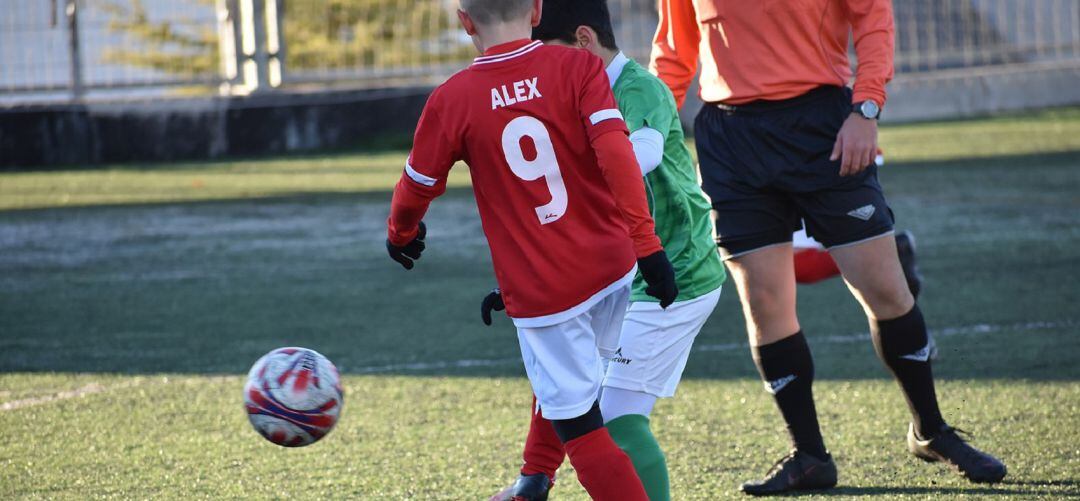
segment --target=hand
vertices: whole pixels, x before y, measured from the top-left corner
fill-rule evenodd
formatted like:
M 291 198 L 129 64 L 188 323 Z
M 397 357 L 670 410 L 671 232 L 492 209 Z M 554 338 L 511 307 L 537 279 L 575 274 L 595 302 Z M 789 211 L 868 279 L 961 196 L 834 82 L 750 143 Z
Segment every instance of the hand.
M 420 222 L 417 236 L 410 242 L 403 246 L 395 246 L 387 238 L 386 245 L 389 254 L 391 258 L 399 263 L 407 270 L 411 270 L 414 266 L 414 261 L 419 259 L 426 246 L 424 242 L 426 235 L 426 227 L 424 223 Z
M 830 157 L 831 161 L 841 160 L 840 176 L 850 176 L 860 173 L 873 163 L 877 153 L 878 139 L 877 121 L 865 118 L 853 112 L 845 121 L 840 130 Z
M 678 288 L 676 283 L 674 270 L 664 251 L 659 251 L 648 256 L 638 259 L 638 267 L 647 285 L 646 294 L 660 300 L 660 306 L 665 309 L 673 303 L 678 295 Z
M 492 319 L 491 314 L 492 310 L 497 311 L 502 311 L 506 308 L 499 288 L 495 288 L 483 299 L 481 307 L 481 315 L 483 323 L 488 326 L 492 325 Z

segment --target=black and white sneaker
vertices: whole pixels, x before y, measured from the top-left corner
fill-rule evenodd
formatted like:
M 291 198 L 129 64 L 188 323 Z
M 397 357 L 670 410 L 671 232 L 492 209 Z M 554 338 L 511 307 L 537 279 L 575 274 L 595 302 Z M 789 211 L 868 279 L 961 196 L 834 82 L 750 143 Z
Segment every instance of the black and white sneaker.
M 546 501 L 553 483 L 545 474 L 541 473 L 530 475 L 520 475 L 517 479 L 514 484 L 489 499 L 489 501 Z
M 831 456 L 823 460 L 802 452 L 795 450 L 776 462 L 764 479 L 744 483 L 739 489 L 744 493 L 757 496 L 779 494 L 792 491 L 826 489 L 834 487 L 837 483 L 837 468 Z
M 1000 460 L 971 446 L 965 439 L 960 437 L 957 432 L 968 433 L 945 425 L 938 435 L 928 440 L 923 440 L 916 436 L 914 426 L 910 424 L 907 439 L 909 449 L 913 455 L 928 462 L 944 462 L 972 482 L 977 483 L 994 483 L 999 482 L 1006 476 L 1007 468 Z

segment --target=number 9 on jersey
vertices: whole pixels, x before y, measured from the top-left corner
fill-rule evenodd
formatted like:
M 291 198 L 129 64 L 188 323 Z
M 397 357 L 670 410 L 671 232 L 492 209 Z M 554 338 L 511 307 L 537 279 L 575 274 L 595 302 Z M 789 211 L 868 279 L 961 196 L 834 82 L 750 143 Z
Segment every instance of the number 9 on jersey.
M 534 117 L 522 116 L 510 121 L 503 131 L 502 144 L 505 157 L 512 172 L 523 181 L 534 181 L 544 177 L 552 200 L 544 205 L 534 208 L 542 226 L 554 222 L 565 214 L 568 205 L 567 192 L 555 154 L 554 148 L 548 131 L 542 122 Z M 532 160 L 527 160 L 521 146 L 521 139 L 525 137 L 529 137 L 535 145 L 536 157 Z

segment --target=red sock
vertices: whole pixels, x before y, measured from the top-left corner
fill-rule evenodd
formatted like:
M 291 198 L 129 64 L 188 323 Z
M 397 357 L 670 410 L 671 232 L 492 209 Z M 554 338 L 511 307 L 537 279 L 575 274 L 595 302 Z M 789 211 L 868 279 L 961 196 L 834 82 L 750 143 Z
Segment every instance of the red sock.
M 648 501 L 648 497 L 630 459 L 614 442 L 606 428 L 600 428 L 566 443 L 565 448 L 576 471 L 579 481 L 594 501 Z
M 797 283 L 803 283 L 808 284 L 817 282 L 840 275 L 840 271 L 835 262 L 826 250 L 810 249 L 799 249 L 794 255 L 794 263 L 795 275 Z
M 563 462 L 565 455 L 564 448 L 550 421 L 546 419 L 537 411 L 536 399 L 534 395 L 531 415 L 532 415 L 530 426 L 523 454 L 524 464 L 521 470 L 521 474 L 528 475 L 543 473 L 547 475 L 550 480 L 554 481 L 556 472 Z

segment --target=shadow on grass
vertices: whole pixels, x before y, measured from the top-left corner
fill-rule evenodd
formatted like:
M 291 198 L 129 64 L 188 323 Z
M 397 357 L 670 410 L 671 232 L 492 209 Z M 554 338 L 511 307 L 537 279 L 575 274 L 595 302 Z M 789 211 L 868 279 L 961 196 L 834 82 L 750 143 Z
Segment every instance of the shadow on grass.
M 894 496 L 915 496 L 931 498 L 959 496 L 975 496 L 982 497 L 1005 496 L 1069 495 L 1080 494 L 1080 490 L 1067 489 L 1063 491 L 1060 487 L 1072 487 L 1076 485 L 1076 481 L 1049 481 L 1007 482 L 985 486 L 959 487 L 930 487 L 914 486 L 904 487 L 847 486 L 841 485 L 833 489 L 793 494 L 782 496 L 794 498 L 812 496 L 863 497 Z M 1054 489 L 1041 490 L 1037 487 L 1045 487 Z
M 490 262 L 467 187 L 455 187 L 427 215 L 434 235 L 419 269 L 406 273 L 385 257 L 384 228 L 389 191 L 290 193 L 270 197 L 76 207 L 0 212 L 0 326 L 0 372 L 243 373 L 254 360 L 272 348 L 287 345 L 308 346 L 328 354 L 346 373 L 400 375 L 520 376 L 523 371 L 513 327 L 502 315 L 490 329 L 479 324 L 478 302 L 493 285 Z M 1030 233 L 1012 241 L 989 239 L 960 246 L 930 245 L 923 262 L 929 285 L 922 304 L 932 329 L 956 334 L 940 336 L 942 359 L 934 370 L 943 379 L 987 379 L 1078 380 L 1076 315 L 1079 246 L 1059 224 L 1030 227 L 1061 212 L 1060 207 L 1026 203 L 1016 209 Z M 839 279 L 799 290 L 800 316 L 818 362 L 818 379 L 887 378 L 867 338 L 865 317 Z M 947 197 L 943 189 L 971 190 L 984 203 L 1000 203 L 994 187 L 1007 182 L 1010 189 L 1040 190 L 1045 182 L 1066 190 L 1080 182 L 1080 152 L 995 158 L 989 162 L 1003 166 L 977 178 L 970 173 L 988 165 L 987 159 L 905 164 L 926 166 L 917 173 L 899 168 L 890 173 L 915 193 Z M 698 338 L 686 372 L 686 379 L 756 378 L 734 289 L 729 283 L 713 316 Z M 943 233 L 980 230 L 980 226 L 943 227 L 954 207 L 910 204 L 910 216 Z M 976 209 L 987 225 L 1010 225 L 1017 221 Z M 1017 165 L 1048 166 L 1046 179 L 1012 168 Z M 1020 250 L 1008 255 L 1001 249 L 1009 243 Z M 1007 181 L 998 180 L 1007 167 L 1014 175 Z
M 1065 487 L 1076 488 L 1078 494 L 1080 494 L 1080 480 L 1070 479 L 1063 480 L 1007 480 L 1002 483 L 1006 485 L 1018 485 L 1036 487 Z

